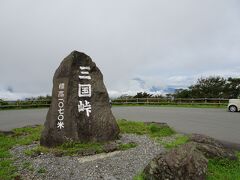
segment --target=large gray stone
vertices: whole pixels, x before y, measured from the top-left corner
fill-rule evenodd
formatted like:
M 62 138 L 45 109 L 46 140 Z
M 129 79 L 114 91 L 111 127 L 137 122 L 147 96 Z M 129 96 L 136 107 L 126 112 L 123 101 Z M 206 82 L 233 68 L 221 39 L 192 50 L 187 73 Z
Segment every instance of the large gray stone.
M 164 154 L 161 154 L 155 158 L 148 164 L 144 170 L 145 178 L 147 180 L 167 180 L 165 179 L 172 180 L 205 180 L 206 178 L 208 161 L 200 151 L 196 148 L 196 144 L 194 143 L 187 143 Z
M 62 144 L 65 142 L 73 141 L 82 142 L 99 142 L 113 140 L 117 138 L 119 133 L 119 129 L 110 107 L 108 94 L 103 81 L 103 75 L 90 57 L 83 53 L 74 51 L 64 59 L 56 71 L 53 79 L 52 102 L 48 112 L 47 117 L 41 137 L 40 143 L 42 145 L 50 147 Z M 91 85 L 91 93 L 88 93 L 86 86 L 80 88 L 78 84 L 83 85 Z M 87 105 L 86 100 L 91 104 L 91 111 L 87 106 L 85 110 L 82 105 Z M 57 125 L 61 125 L 61 123 L 64 123 L 64 127 Z M 83 90 L 79 92 L 79 88 Z M 80 100 L 83 103 L 80 105 Z
M 231 160 L 236 160 L 238 159 L 236 154 L 233 149 L 226 148 L 221 142 L 215 139 L 205 135 L 197 134 L 191 134 L 189 138 L 189 140 L 196 143 L 196 145 L 197 149 L 203 153 L 207 158 L 227 158 Z

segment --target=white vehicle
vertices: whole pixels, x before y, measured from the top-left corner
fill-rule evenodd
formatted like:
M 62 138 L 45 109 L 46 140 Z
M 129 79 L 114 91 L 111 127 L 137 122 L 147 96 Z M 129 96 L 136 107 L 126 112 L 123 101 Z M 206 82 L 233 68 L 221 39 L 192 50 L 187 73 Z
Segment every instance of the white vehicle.
M 228 110 L 231 112 L 235 112 L 240 111 L 240 99 L 229 99 Z

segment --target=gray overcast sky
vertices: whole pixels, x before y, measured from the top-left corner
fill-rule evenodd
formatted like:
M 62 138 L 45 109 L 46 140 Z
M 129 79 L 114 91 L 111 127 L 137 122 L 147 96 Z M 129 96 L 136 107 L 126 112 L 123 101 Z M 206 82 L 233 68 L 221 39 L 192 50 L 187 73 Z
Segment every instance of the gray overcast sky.
M 142 90 L 148 90 L 153 86 L 161 91 L 169 87 L 186 87 L 202 76 L 215 75 L 240 77 L 240 0 L 203 0 L 199 1 L 191 0 L 123 0 L 119 1 L 107 0 L 43 0 L 39 1 L 27 0 L 0 0 L 0 96 L 11 99 L 34 95 L 51 93 L 53 75 L 63 58 L 73 50 L 83 51 L 92 58 L 103 72 L 105 83 L 111 95 L 118 95 L 122 93 L 132 93 Z

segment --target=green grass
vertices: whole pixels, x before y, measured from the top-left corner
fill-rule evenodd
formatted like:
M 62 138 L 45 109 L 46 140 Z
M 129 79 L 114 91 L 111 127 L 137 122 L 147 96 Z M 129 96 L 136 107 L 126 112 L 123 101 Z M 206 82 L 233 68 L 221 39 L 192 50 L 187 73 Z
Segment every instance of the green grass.
M 55 155 L 68 156 L 75 156 L 82 152 L 87 150 L 91 150 L 95 152 L 96 154 L 99 153 L 103 152 L 103 147 L 104 143 L 79 143 L 75 142 L 77 143 L 64 143 L 63 145 L 52 148 L 49 148 L 38 145 L 38 146 L 30 150 L 26 150 L 24 153 L 27 155 L 31 156 L 38 155 L 41 153 L 45 153 L 43 154 L 50 153 Z
M 175 134 L 175 131 L 169 127 L 167 126 L 163 126 L 152 124 L 148 124 L 148 125 L 143 122 L 128 121 L 123 119 L 124 120 L 119 120 L 117 121 L 120 129 L 121 133 L 126 133 L 142 135 L 145 134 L 149 135 L 149 136 L 154 138 L 157 137 L 162 137 L 169 136 Z
M 22 145 L 28 145 L 35 141 L 39 141 L 40 139 L 40 135 L 43 128 L 43 126 L 35 126 L 37 127 L 32 128 L 34 127 L 27 127 L 14 129 L 15 136 L 17 137 L 17 144 Z
M 30 162 L 26 161 L 24 163 L 23 161 L 22 168 L 25 169 L 32 170 L 32 166 Z
M 30 127 L 14 129 L 13 132 L 15 133 L 12 135 L 6 135 L 0 134 L 0 179 L 7 179 L 5 180 L 11 179 L 15 179 L 13 178 L 17 176 L 17 170 L 15 166 L 12 165 L 14 161 L 9 151 L 13 146 L 19 145 L 23 145 L 32 143 L 34 141 L 38 141 L 40 138 L 40 133 L 42 129 L 42 126 L 37 126 L 34 128 Z
M 238 152 L 238 159 L 237 161 L 233 161 L 226 159 L 210 159 L 208 165 L 208 180 L 240 180 L 240 152 Z
M 45 153 L 43 154 L 50 153 L 55 155 L 68 156 L 76 156 L 85 151 L 93 151 L 97 154 L 105 152 L 104 151 L 104 143 L 65 143 L 65 144 L 53 148 L 49 148 L 38 145 L 38 146 L 34 148 L 29 150 L 25 150 L 24 153 L 29 156 L 36 156 L 40 154 L 41 153 Z M 118 148 L 118 150 L 127 150 L 131 148 L 133 148 L 137 146 L 137 144 L 133 143 L 129 143 L 125 144 L 120 144 Z
M 143 172 L 138 173 L 136 176 L 134 176 L 133 180 L 145 180 L 145 176 Z
M 174 141 L 172 141 L 167 143 L 161 142 L 160 143 L 164 145 L 165 148 L 169 149 L 177 147 L 180 145 L 184 144 L 188 142 L 189 138 L 189 137 L 184 135 L 182 136 L 177 137 Z
M 38 169 L 37 173 L 46 173 L 46 169 L 45 168 L 42 168 Z
M 160 126 L 153 124 L 152 124 L 148 125 L 148 126 L 150 133 L 149 133 L 151 137 L 159 137 L 157 138 L 162 137 L 171 136 L 171 135 L 175 134 L 175 131 L 171 128 L 167 126 Z
M 119 150 L 127 150 L 135 147 L 138 145 L 135 143 L 129 143 L 125 144 L 122 144 L 119 146 Z
M 142 122 L 129 121 L 125 120 L 118 120 L 117 122 L 119 126 L 121 134 L 122 133 L 136 134 L 140 135 L 147 134 L 149 133 L 149 128 Z
M 14 179 L 18 174 L 17 175 L 17 170 L 15 166 L 13 166 L 14 161 L 13 160 L 8 158 L 9 159 L 5 159 L 1 158 L 0 161 L 0 179 L 7 180 Z

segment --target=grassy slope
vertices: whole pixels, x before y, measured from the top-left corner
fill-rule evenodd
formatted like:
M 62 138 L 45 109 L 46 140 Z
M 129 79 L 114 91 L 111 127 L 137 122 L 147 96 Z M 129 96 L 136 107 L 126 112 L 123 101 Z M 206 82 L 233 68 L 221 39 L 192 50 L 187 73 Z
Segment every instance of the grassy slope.
M 30 144 L 34 141 L 38 141 L 40 138 L 40 131 L 42 130 L 42 126 L 38 126 L 34 128 L 26 127 L 27 128 L 22 128 L 14 129 L 14 134 L 9 136 L 7 136 L 0 134 L 0 179 L 13 179 L 16 175 L 17 177 L 17 172 L 16 167 L 13 166 L 13 164 L 14 160 L 9 151 L 13 146 L 20 145 L 26 145 Z
M 157 138 L 173 135 L 175 132 L 174 130 L 168 127 L 162 126 L 163 127 L 159 126 L 153 124 L 147 125 L 143 122 L 139 122 L 123 120 L 118 120 L 118 124 L 122 133 L 126 133 L 142 135 L 145 134 L 149 135 L 150 137 Z
M 209 160 L 208 169 L 208 179 L 211 180 L 240 180 L 240 152 L 238 152 L 238 159 L 237 161 L 233 161 L 226 159 L 211 159 Z

